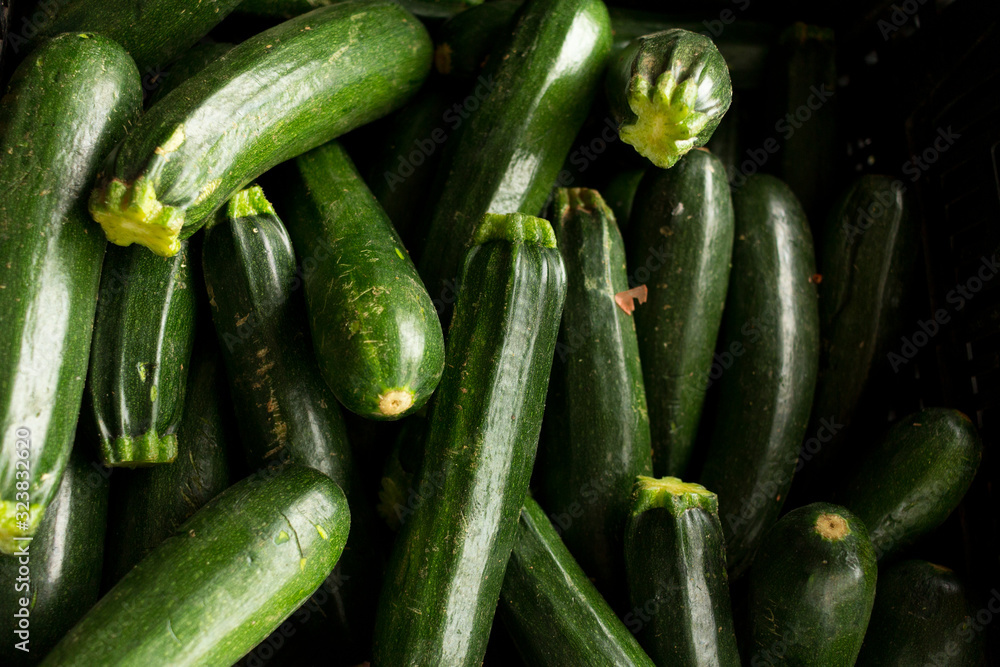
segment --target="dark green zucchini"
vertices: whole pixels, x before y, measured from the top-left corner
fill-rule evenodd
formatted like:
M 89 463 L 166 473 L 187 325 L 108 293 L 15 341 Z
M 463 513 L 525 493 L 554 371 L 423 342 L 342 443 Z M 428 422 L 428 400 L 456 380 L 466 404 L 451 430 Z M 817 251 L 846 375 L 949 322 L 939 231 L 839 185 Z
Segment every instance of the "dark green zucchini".
M 334 4 L 341 0 L 244 0 L 239 4 L 238 12 L 263 17 L 288 19 L 308 12 L 318 7 Z M 423 19 L 447 18 L 465 10 L 468 6 L 480 4 L 483 0 L 397 0 L 400 4 L 410 12 Z
M 486 65 L 491 51 L 510 36 L 514 16 L 523 3 L 519 0 L 490 0 L 459 14 L 446 21 L 435 34 L 435 68 L 440 74 L 459 79 L 473 79 Z
M 549 376 L 565 294 L 565 272 L 551 227 L 547 221 L 519 214 L 485 216 L 474 237 L 476 244 L 467 255 L 450 336 L 445 370 L 433 408 L 424 454 L 414 483 L 420 494 L 396 539 L 377 615 L 373 663 L 385 665 L 479 665 L 483 658 L 534 461 Z
M 814 503 L 789 512 L 768 531 L 749 574 L 749 593 L 751 640 L 743 663 L 754 665 L 803 665 L 829 667 L 854 665 L 867 628 L 875 596 L 877 571 L 875 555 L 864 523 L 844 508 L 826 503 Z
M 302 286 L 289 236 L 258 186 L 241 192 L 229 202 L 224 217 L 207 231 L 203 245 L 203 270 L 210 297 L 215 328 L 222 346 L 246 460 L 251 469 L 298 464 L 318 469 L 335 481 L 346 493 L 354 509 L 351 536 L 342 558 L 324 586 L 322 613 L 315 614 L 307 635 L 315 631 L 314 624 L 324 621 L 328 639 L 333 632 L 342 654 L 355 654 L 367 646 L 375 611 L 380 559 L 372 553 L 370 527 L 373 521 L 372 512 L 358 482 L 340 406 L 320 374 L 308 336 L 304 304 L 298 289 Z
M 44 665 L 229 665 L 255 646 L 302 604 L 333 569 L 346 542 L 351 519 L 345 495 L 334 482 L 317 470 L 293 465 L 278 472 L 255 475 L 234 485 L 208 503 L 144 559 L 87 613 L 46 658 Z
M 354 413 L 373 419 L 398 419 L 422 407 L 438 385 L 444 362 L 444 343 L 440 321 L 415 267 L 394 228 L 340 144 L 333 141 L 296 159 L 298 177 L 289 205 L 288 227 L 297 251 L 303 259 L 305 292 L 312 338 L 321 372 L 340 402 Z
M 148 102 L 149 106 L 155 104 L 181 84 L 210 65 L 234 48 L 232 43 L 203 42 L 189 49 L 175 61 L 151 83 L 155 83 L 156 87 Z
M 90 214 L 102 225 L 109 240 L 120 245 L 139 243 L 164 256 L 178 252 L 180 238 L 192 234 L 235 193 L 268 169 L 397 108 L 417 90 L 430 68 L 432 46 L 424 26 L 393 0 L 350 0 L 298 17 L 248 39 L 176 88 L 146 113 L 126 139 L 107 160 L 90 200 Z M 379 38 L 358 39 L 363 34 Z
M 637 190 L 646 173 L 647 169 L 627 169 L 616 173 L 602 190 L 606 202 L 613 213 L 620 230 L 625 231 L 628 227 Z
M 668 169 L 693 148 L 704 146 L 709 139 L 731 104 L 732 88 L 726 62 L 712 41 L 705 36 L 681 29 L 671 29 L 634 39 L 616 58 L 609 68 L 606 83 L 608 99 L 621 139 L 658 167 Z
M 94 418 L 100 435 L 100 450 L 104 465 L 131 467 L 168 463 L 178 456 L 177 428 L 181 420 L 189 362 L 195 334 L 195 292 L 188 248 L 185 241 L 176 255 L 168 258 L 160 257 L 139 246 L 129 248 L 111 247 L 107 251 L 102 272 L 100 298 L 95 321 L 89 372 L 89 395 Z
M 0 597 L 0 616 L 3 620 L 4 641 L 0 645 L 0 660 L 6 667 L 18 667 L 36 664 L 87 611 L 98 600 L 108 505 L 108 472 L 93 460 L 97 448 L 84 436 L 79 436 L 57 492 L 32 541 L 18 541 L 13 555 L 0 557 L 0 579 L 7 590 Z M 27 566 L 28 576 L 19 576 L 20 566 Z M 29 624 L 26 629 L 19 627 L 21 617 Z
M 777 518 L 790 487 L 800 447 L 808 424 L 817 371 L 819 339 L 817 294 L 814 283 L 815 265 L 811 234 L 803 211 L 788 187 L 773 177 L 756 175 L 734 191 L 735 232 L 732 265 L 720 346 L 708 380 L 719 383 L 718 410 L 700 483 L 718 494 L 731 578 L 736 578 L 746 570 L 765 532 Z
M 606 7 L 600 0 L 528 0 L 515 15 L 512 37 L 498 49 L 482 77 L 484 94 L 473 96 L 459 136 L 453 142 L 440 177 L 441 193 L 430 214 L 427 237 L 418 266 L 439 312 L 450 309 L 464 255 L 471 245 L 478 224 L 486 213 L 504 214 L 518 212 L 534 216 L 542 209 L 576 135 L 584 121 L 606 63 L 611 39 Z
M 659 479 L 639 477 L 636 481 L 625 533 L 625 559 L 632 610 L 624 617 L 629 629 L 638 634 L 639 641 L 656 664 L 723 667 L 740 665 L 730 600 L 723 533 L 718 514 L 718 500 L 715 494 L 698 484 L 686 483 L 675 477 Z
M 942 523 L 959 504 L 972 483 L 980 463 L 983 447 L 978 431 L 969 418 L 955 409 L 933 408 L 907 416 L 892 427 L 881 442 L 863 459 L 857 472 L 846 480 L 838 498 L 864 521 L 869 530 L 876 555 L 881 560 L 893 555 Z
M 612 604 L 625 601 L 622 535 L 629 508 L 629 495 L 636 476 L 652 474 L 649 422 L 634 323 L 617 302 L 618 295 L 628 290 L 623 242 L 610 209 L 594 189 L 557 189 L 554 206 L 554 227 L 567 275 L 567 293 L 546 404 L 536 484 L 543 504 L 559 527 L 566 546 Z
M 521 510 L 516 539 L 503 581 L 499 609 L 505 625 L 526 664 L 535 665 L 578 667 L 582 665 L 653 666 L 654 662 L 645 654 L 637 641 L 621 622 L 564 545 L 542 508 L 529 497 Z
M 721 162 L 708 151 L 699 150 L 690 152 L 671 170 L 650 169 L 637 190 L 629 230 L 629 259 L 632 283 L 648 285 L 648 303 L 636 309 L 635 318 L 651 422 L 654 470 L 657 475 L 684 476 L 688 470 L 713 362 L 728 286 L 733 245 L 734 215 L 727 177 Z
M 741 123 L 743 119 L 740 114 L 741 102 L 741 93 L 734 90 L 732 101 L 729 110 L 705 147 L 720 159 L 726 170 L 728 179 L 731 183 L 738 169 L 743 150 L 741 134 L 743 130 Z
M 933 665 L 937 667 L 977 667 L 984 664 L 982 626 L 974 618 L 974 608 L 959 577 L 948 568 L 922 560 L 908 560 L 879 571 L 875 602 L 869 625 L 857 663 L 858 667 L 908 667 L 912 665 Z
M 214 343 L 199 343 L 201 348 L 192 358 L 183 416 L 178 431 L 178 438 L 183 444 L 178 457 L 172 464 L 131 471 L 123 471 L 114 477 L 107 563 L 105 567 L 106 579 L 113 585 L 202 506 L 229 486 L 230 474 L 226 447 L 231 438 L 229 416 L 231 408 L 221 359 Z
M 70 453 L 84 388 L 105 240 L 88 218 L 81 200 L 92 182 L 99 160 L 122 136 L 141 111 L 142 91 L 137 68 L 122 48 L 105 38 L 89 34 L 61 35 L 35 50 L 16 70 L 0 106 L 0 294 L 0 442 L 0 553 L 10 553 L 14 548 L 13 537 L 32 535 L 57 488 Z

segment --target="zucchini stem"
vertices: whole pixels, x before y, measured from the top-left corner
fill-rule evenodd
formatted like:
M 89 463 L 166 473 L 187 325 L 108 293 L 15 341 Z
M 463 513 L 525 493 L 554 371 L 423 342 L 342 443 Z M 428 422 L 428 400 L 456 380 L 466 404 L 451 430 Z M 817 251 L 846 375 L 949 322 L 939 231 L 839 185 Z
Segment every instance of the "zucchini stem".
M 125 247 L 137 242 L 160 256 L 174 256 L 180 249 L 180 234 L 185 218 L 183 210 L 162 204 L 157 198 L 153 184 L 144 175 L 130 184 L 114 178 L 105 185 L 94 188 L 89 201 L 89 211 L 94 220 L 100 223 L 109 242 Z
M 634 77 L 629 88 L 628 105 L 637 118 L 634 122 L 622 125 L 619 132 L 621 139 L 635 148 L 639 154 L 649 159 L 656 166 L 664 169 L 672 167 L 682 156 L 695 147 L 699 134 L 711 120 L 710 115 L 694 110 L 698 93 L 698 83 L 693 79 L 687 79 L 678 84 L 671 70 L 667 70 L 659 76 L 654 87 L 648 79 L 642 76 Z

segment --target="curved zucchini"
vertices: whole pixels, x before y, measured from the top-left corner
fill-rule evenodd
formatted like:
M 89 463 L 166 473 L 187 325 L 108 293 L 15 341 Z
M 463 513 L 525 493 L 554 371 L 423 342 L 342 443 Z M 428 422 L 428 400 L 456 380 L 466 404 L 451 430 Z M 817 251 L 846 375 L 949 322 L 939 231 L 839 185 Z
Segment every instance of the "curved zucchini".
M 791 511 L 775 524 L 766 536 L 749 574 L 750 633 L 752 641 L 744 664 L 805 665 L 820 667 L 854 666 L 867 628 L 875 596 L 877 571 L 875 555 L 864 523 L 844 508 L 826 503 L 815 503 Z
M 525 663 L 535 665 L 575 667 L 598 664 L 604 665 L 653 667 L 654 663 L 643 651 L 639 644 L 618 618 L 571 555 L 540 506 L 528 496 L 521 511 L 513 550 L 507 567 L 501 592 L 499 611 Z
M 528 0 L 516 14 L 512 38 L 496 52 L 483 76 L 484 94 L 463 124 L 439 181 L 443 188 L 430 216 L 427 237 L 418 265 L 436 306 L 443 311 L 448 307 L 466 250 L 470 248 L 478 224 L 486 213 L 504 214 L 518 212 L 534 216 L 542 209 L 578 130 L 582 127 L 606 63 L 611 39 L 606 7 L 601 0 Z
M 340 558 L 350 528 L 350 515 L 345 495 L 333 481 L 314 469 L 292 466 L 270 475 L 255 475 L 232 486 L 203 507 L 133 569 L 83 617 L 46 658 L 42 666 L 137 665 L 231 665 L 283 622 L 322 582 Z
M 177 254 L 168 258 L 156 256 L 140 246 L 129 248 L 110 247 L 107 252 L 102 273 L 100 298 L 95 321 L 89 372 L 89 396 L 100 437 L 100 452 L 105 465 L 131 467 L 168 463 L 178 456 L 177 428 L 181 420 L 188 369 L 195 333 L 195 290 L 186 241 Z
M 689 152 L 672 170 L 652 169 L 638 186 L 629 231 L 629 259 L 633 282 L 648 284 L 647 303 L 635 310 L 636 326 L 650 413 L 654 470 L 657 475 L 684 476 L 691 460 L 728 289 L 734 232 L 734 212 L 725 171 L 719 159 L 703 150 Z
M 289 232 L 305 266 L 314 265 L 304 272 L 305 292 L 313 341 L 322 374 L 340 402 L 352 412 L 371 419 L 398 419 L 422 407 L 438 385 L 444 364 L 444 343 L 441 325 L 426 289 L 391 223 L 339 143 L 332 142 L 296 159 L 299 179 L 290 203 Z
M 787 186 L 771 176 L 753 176 L 741 188 L 734 190 L 735 241 L 720 352 L 708 378 L 719 382 L 718 411 L 700 483 L 718 495 L 731 578 L 737 578 L 748 567 L 765 531 L 774 523 L 790 488 L 800 447 L 807 428 L 817 372 L 819 339 L 817 294 L 813 283 L 815 267 L 811 234 L 803 211 Z
M 228 421 L 230 407 L 224 369 L 214 344 L 202 347 L 192 358 L 183 416 L 178 431 L 178 438 L 184 446 L 174 463 L 141 470 L 123 471 L 115 476 L 110 524 L 108 557 L 105 571 L 108 579 L 113 585 L 202 506 L 229 486 L 230 478 L 227 449 L 231 425 Z
M 846 481 L 839 499 L 868 525 L 876 556 L 881 560 L 893 555 L 942 523 L 959 504 L 972 483 L 980 463 L 983 448 L 979 433 L 969 418 L 955 409 L 933 408 L 910 415 L 896 423 L 871 453 L 864 458 L 858 471 Z
M 624 618 L 652 659 L 659 665 L 739 667 L 740 662 L 730 601 L 723 534 L 718 515 L 718 500 L 715 494 L 699 485 L 686 483 L 674 477 L 659 479 L 640 477 L 636 481 L 625 536 L 625 556 L 629 590 L 633 611 Z
M 431 43 L 423 25 L 393 0 L 350 0 L 292 19 L 247 40 L 180 85 L 147 112 L 127 138 L 107 160 L 90 200 L 90 214 L 102 225 L 109 241 L 120 245 L 141 244 L 164 256 L 178 252 L 180 238 L 190 236 L 235 193 L 266 170 L 397 108 L 416 91 L 430 69 Z M 360 34 L 377 35 L 378 39 L 357 39 Z
M 549 376 L 565 294 L 565 273 L 550 223 L 527 215 L 486 215 L 475 236 L 477 243 L 467 255 L 449 340 L 447 362 L 432 413 L 424 454 L 415 482 L 422 493 L 396 538 L 377 616 L 373 663 L 385 665 L 479 665 L 483 658 L 534 461 Z
M 0 647 L 0 662 L 9 667 L 20 667 L 37 663 L 86 612 L 99 598 L 108 504 L 108 472 L 92 459 L 93 445 L 86 437 L 79 436 L 56 494 L 32 541 L 19 542 L 13 555 L 0 557 L 0 579 L 7 588 L 0 597 L 0 610 L 5 638 Z M 19 619 L 26 616 L 19 603 L 27 601 L 28 630 L 19 628 Z M 18 570 L 23 564 L 29 569 L 28 577 L 19 579 Z
M 627 290 L 624 245 L 612 213 L 596 190 L 559 188 L 555 197 L 555 230 L 567 275 L 567 293 L 547 398 L 536 481 L 545 507 L 562 529 L 561 534 L 568 549 L 609 600 L 625 589 L 621 538 L 629 506 L 629 495 L 636 476 L 652 474 L 649 422 L 633 319 L 616 303 L 616 295 Z
M 866 635 L 857 663 L 858 667 L 908 667 L 912 665 L 933 665 L 941 667 L 978 667 L 984 663 L 982 626 L 975 622 L 973 606 L 960 579 L 951 569 L 925 561 L 909 559 L 879 572 L 875 601 Z
M 32 536 L 58 486 L 69 455 L 81 405 L 105 241 L 87 219 L 80 198 L 90 186 L 100 157 L 116 143 L 141 111 L 142 89 L 135 65 L 119 45 L 90 33 L 58 36 L 32 52 L 16 70 L 0 106 L 0 280 L 0 321 L 3 325 L 0 350 L 0 553 L 14 550 L 13 536 Z
M 219 59 L 231 50 L 234 45 L 229 43 L 204 42 L 196 45 L 188 50 L 174 62 L 170 64 L 169 68 L 156 79 L 158 85 L 154 93 L 150 96 L 147 106 L 151 106 L 158 102 L 180 85 Z
M 725 60 L 708 37 L 682 29 L 671 29 L 636 38 L 617 57 L 610 67 L 606 80 L 608 99 L 621 139 L 658 167 L 668 169 L 693 148 L 705 146 L 731 104 L 732 88 Z
M 647 169 L 623 169 L 614 175 L 602 190 L 606 203 L 612 211 L 619 228 L 623 232 L 628 228 L 634 204 L 636 194 L 640 184 L 646 174 Z
M 377 600 L 379 558 L 373 556 L 370 532 L 373 516 L 363 492 L 359 489 L 343 417 L 335 397 L 324 382 L 311 350 L 301 294 L 296 293 L 301 283 L 290 238 L 259 186 L 239 192 L 228 204 L 225 217 L 206 232 L 202 253 L 204 276 L 211 300 L 213 320 L 222 346 L 246 460 L 251 469 L 298 464 L 316 468 L 331 478 L 345 491 L 353 507 L 352 533 L 340 562 L 318 594 L 323 612 L 311 615 L 313 625 L 322 622 L 327 638 L 333 631 L 343 654 L 356 653 L 367 647 Z M 311 626 L 301 635 L 309 635 L 315 628 Z

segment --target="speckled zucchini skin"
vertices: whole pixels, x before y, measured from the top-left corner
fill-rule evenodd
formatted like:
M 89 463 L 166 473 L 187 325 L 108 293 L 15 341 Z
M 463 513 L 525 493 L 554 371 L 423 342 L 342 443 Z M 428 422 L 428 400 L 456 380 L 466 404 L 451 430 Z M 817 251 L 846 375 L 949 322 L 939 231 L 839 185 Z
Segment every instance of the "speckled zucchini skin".
M 85 615 L 46 658 L 42 665 L 230 665 L 264 638 L 307 599 L 333 569 L 345 545 L 350 525 L 350 515 L 345 495 L 330 478 L 311 468 L 292 466 L 275 473 L 254 475 L 231 487 L 207 504 L 133 569 Z
M 122 48 L 105 38 L 89 34 L 74 34 L 57 37 L 33 52 L 14 73 L 8 93 L 0 103 L 0 265 L 0 318 L 3 328 L 0 347 L 0 552 L 11 552 L 14 536 L 32 535 L 57 488 L 69 456 L 84 389 L 105 240 L 86 215 L 85 198 L 101 158 L 120 139 L 141 110 L 142 92 L 138 70 Z M 18 467 L 18 441 L 29 451 L 28 490 L 16 488 L 25 470 Z M 28 526 L 20 529 L 17 502 L 25 500 L 16 494 L 27 493 L 29 508 Z
M 299 178 L 289 204 L 288 227 L 297 252 L 309 270 L 303 272 L 313 345 L 324 378 L 342 404 L 356 414 L 373 419 L 399 419 L 422 407 L 438 385 L 444 364 L 444 340 L 439 317 L 415 267 L 394 228 L 340 144 L 331 142 L 295 160 Z
M 106 163 L 90 201 L 91 215 L 103 225 L 109 241 L 122 245 L 139 242 L 161 255 L 173 255 L 179 248 L 179 239 L 193 233 L 236 192 L 268 169 L 399 107 L 417 90 L 430 69 L 432 46 L 425 27 L 393 0 L 350 0 L 297 17 L 252 37 L 185 82 L 151 108 Z
M 151 106 L 160 100 L 180 85 L 230 51 L 234 45 L 229 43 L 203 42 L 189 49 L 175 61 L 170 64 L 166 71 L 160 74 L 155 81 L 157 87 L 147 102 L 147 106 Z

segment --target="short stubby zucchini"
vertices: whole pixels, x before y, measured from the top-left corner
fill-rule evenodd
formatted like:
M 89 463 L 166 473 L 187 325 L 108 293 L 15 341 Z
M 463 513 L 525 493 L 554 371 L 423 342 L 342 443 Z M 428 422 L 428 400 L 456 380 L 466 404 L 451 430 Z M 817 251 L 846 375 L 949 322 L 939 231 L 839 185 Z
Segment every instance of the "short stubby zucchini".
M 119 245 L 139 243 L 164 256 L 178 252 L 180 239 L 193 233 L 238 190 L 272 167 L 385 114 L 402 105 L 419 88 L 430 68 L 433 47 L 424 25 L 393 0 L 349 0 L 294 18 L 247 40 L 180 85 L 147 111 L 126 140 L 108 157 L 88 204 L 93 218 L 101 224 L 109 241 Z

